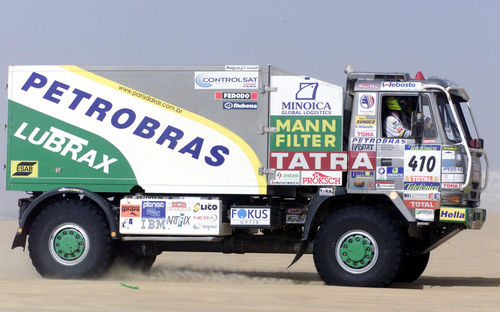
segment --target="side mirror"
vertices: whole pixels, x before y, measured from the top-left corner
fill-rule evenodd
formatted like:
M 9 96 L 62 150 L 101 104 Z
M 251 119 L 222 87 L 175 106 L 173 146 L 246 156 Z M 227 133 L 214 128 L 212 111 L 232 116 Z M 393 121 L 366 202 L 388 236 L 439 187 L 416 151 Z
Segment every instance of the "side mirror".
M 414 137 L 417 144 L 421 144 L 422 142 L 424 131 L 424 123 L 423 116 L 421 112 L 416 112 L 415 115 L 415 121 L 412 126 L 412 133 Z

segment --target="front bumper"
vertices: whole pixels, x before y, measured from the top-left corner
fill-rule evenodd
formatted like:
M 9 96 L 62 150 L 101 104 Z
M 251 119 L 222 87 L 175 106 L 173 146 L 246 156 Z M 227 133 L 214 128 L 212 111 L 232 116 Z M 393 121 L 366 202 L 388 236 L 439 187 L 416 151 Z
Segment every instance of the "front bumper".
M 467 229 L 481 229 L 486 219 L 486 210 L 479 208 L 470 208 L 442 206 L 439 212 L 439 221 L 442 222 L 461 223 L 465 225 Z

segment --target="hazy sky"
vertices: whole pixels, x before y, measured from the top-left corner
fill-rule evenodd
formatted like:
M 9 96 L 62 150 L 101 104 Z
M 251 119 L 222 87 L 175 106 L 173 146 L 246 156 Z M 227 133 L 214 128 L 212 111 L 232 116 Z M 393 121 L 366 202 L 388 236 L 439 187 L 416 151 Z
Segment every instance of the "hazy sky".
M 351 63 L 359 71 L 404 71 L 414 75 L 419 69 L 426 76 L 438 75 L 446 77 L 465 87 L 469 94 L 481 135 L 485 140 L 491 168 L 500 169 L 499 118 L 498 92 L 500 88 L 500 1 L 381 1 L 257 1 L 186 1 L 25 1 L 1 1 L 0 17 L 3 43 L 0 50 L 0 76 L 6 84 L 8 65 L 64 64 L 85 65 L 159 65 L 200 64 L 271 64 L 299 74 L 306 74 L 341 86 L 345 85 L 344 66 Z M 5 169 L 0 184 L 0 196 L 3 204 L 0 208 L 0 216 L 14 216 L 17 212 L 16 202 L 18 193 L 5 193 Z M 7 90 L 2 90 L 2 104 L 0 108 L 1 127 L 6 123 L 7 105 Z M 5 164 L 6 132 L 0 130 L 0 164 Z

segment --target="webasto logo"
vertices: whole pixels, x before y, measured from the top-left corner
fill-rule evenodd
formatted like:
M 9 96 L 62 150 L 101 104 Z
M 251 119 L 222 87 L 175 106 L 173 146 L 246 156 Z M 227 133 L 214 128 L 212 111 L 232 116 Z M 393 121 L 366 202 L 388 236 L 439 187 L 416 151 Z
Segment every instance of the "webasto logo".
M 382 85 L 383 88 L 416 88 L 417 86 L 418 85 L 414 82 L 383 82 Z

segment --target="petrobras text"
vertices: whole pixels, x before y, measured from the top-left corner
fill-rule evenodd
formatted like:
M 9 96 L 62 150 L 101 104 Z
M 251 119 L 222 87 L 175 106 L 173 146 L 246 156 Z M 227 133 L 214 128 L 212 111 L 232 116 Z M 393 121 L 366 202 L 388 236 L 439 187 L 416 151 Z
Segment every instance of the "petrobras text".
M 226 161 L 226 156 L 230 155 L 230 151 L 228 147 L 224 145 L 220 145 L 206 146 L 206 138 L 201 134 L 195 137 L 188 137 L 185 130 L 170 124 L 164 125 L 161 121 L 149 116 L 144 116 L 140 121 L 137 117 L 137 113 L 132 107 L 116 109 L 111 101 L 105 99 L 97 96 L 91 104 L 89 100 L 94 96 L 89 92 L 56 80 L 49 82 L 46 76 L 36 72 L 33 72 L 25 82 L 21 89 L 26 92 L 31 93 L 33 90 L 45 88 L 50 82 L 50 85 L 43 96 L 44 99 L 57 104 L 63 99 L 70 103 L 67 108 L 69 110 L 77 112 L 82 112 L 88 118 L 93 118 L 100 122 L 109 124 L 114 128 L 128 133 L 133 129 L 132 134 L 145 140 L 149 140 L 160 146 L 164 146 L 171 150 L 203 162 L 209 166 L 221 166 Z M 87 110 L 76 109 L 84 105 L 89 105 Z M 67 98 L 73 99 L 69 102 Z M 22 132 L 27 125 L 21 131 Z

